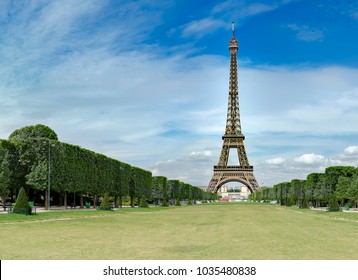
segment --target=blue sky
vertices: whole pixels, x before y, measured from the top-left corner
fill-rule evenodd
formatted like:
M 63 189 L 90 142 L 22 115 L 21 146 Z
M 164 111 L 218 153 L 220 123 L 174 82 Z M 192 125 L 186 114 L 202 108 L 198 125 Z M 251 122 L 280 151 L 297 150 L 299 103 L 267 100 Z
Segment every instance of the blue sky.
M 245 136 L 246 151 L 260 185 L 271 185 L 296 178 L 303 179 L 311 172 L 321 172 L 330 165 L 357 165 L 358 161 L 358 54 L 358 3 L 354 1 L 239 1 L 147 1 L 107 1 L 103 0 L 23 1 L 0 1 L 0 138 L 7 138 L 12 131 L 23 126 L 41 123 L 49 126 L 56 131 L 61 141 L 78 145 L 152 171 L 154 175 L 162 175 L 200 186 L 207 185 L 213 173 L 221 148 L 226 119 L 229 65 L 228 43 L 231 36 L 231 22 L 235 20 L 235 33 L 239 43 L 239 91 L 242 129 Z

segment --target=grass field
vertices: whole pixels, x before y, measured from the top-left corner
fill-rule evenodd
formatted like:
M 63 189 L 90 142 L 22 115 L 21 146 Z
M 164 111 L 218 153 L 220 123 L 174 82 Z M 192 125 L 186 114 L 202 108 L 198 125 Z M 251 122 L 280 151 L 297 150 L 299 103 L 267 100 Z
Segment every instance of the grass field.
M 309 259 L 358 259 L 358 213 L 339 213 L 304 210 L 293 207 L 288 208 L 276 205 L 220 203 L 177 207 L 141 209 L 124 209 L 113 211 L 70 211 L 41 213 L 31 216 L 8 214 L 0 214 L 0 238 L 1 242 L 0 259 L 86 259 L 192 259 L 196 260 L 231 259 Z

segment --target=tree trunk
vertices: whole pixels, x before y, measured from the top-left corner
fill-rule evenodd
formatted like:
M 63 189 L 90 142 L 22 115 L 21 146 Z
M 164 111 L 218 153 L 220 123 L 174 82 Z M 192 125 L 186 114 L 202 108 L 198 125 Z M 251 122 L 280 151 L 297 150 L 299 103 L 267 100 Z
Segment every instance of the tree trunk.
M 133 196 L 130 196 L 130 204 L 133 209 L 134 207 L 134 201 Z
M 95 209 L 97 206 L 97 195 L 94 195 L 94 199 L 93 206 Z
M 114 207 L 117 208 L 118 208 L 118 195 L 115 195 L 114 200 L 114 205 L 115 203 Z
M 122 195 L 120 195 L 119 198 L 119 205 L 121 209 L 123 206 Z
M 67 191 L 65 191 L 64 196 L 64 204 L 66 210 L 67 208 Z
M 64 205 L 63 201 L 63 197 L 62 193 L 60 193 L 59 198 L 59 203 L 58 201 L 59 206 L 63 206 Z
M 2 205 L 5 206 L 5 202 L 6 198 L 5 192 L 3 192 L 1 196 L 2 200 Z
M 48 191 L 46 188 L 45 193 L 45 202 L 44 206 L 45 204 L 45 209 L 48 210 L 49 210 L 48 199 Z
M 80 208 L 84 208 L 83 199 L 83 194 L 81 191 L 80 196 Z

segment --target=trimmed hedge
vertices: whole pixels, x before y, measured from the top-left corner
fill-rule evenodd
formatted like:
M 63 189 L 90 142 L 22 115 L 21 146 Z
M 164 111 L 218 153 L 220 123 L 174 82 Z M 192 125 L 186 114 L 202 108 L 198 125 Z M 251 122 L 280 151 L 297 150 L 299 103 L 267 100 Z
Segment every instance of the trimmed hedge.
M 167 199 L 165 199 L 162 201 L 162 205 L 160 206 L 165 207 L 169 207 L 169 204 Z
M 99 208 L 101 210 L 112 210 L 112 208 L 109 201 L 109 197 L 107 193 L 105 193 L 102 201 Z
M 335 194 L 333 194 L 330 199 L 329 206 L 328 210 L 331 211 L 341 211 L 341 209 L 338 203 L 337 198 Z
M 148 208 L 149 206 L 148 202 L 146 201 L 145 197 L 143 197 L 140 202 L 139 207 L 142 208 Z
M 24 214 L 28 215 L 31 214 L 32 211 L 30 206 L 28 200 L 26 193 L 23 187 L 22 187 L 19 192 L 16 202 L 14 206 L 13 213 L 20 214 Z

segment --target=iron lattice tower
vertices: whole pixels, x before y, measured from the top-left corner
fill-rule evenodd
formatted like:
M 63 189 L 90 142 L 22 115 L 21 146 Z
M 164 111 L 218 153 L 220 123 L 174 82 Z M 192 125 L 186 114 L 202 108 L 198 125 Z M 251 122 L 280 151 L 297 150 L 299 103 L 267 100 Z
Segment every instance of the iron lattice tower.
M 222 136 L 223 142 L 221 153 L 219 158 L 218 165 L 214 166 L 214 173 L 210 182 L 206 190 L 215 193 L 219 190 L 222 185 L 231 181 L 238 181 L 245 185 L 253 192 L 260 188 L 253 173 L 253 166 L 250 166 L 245 149 L 244 142 L 245 136 L 242 134 L 241 127 L 239 106 L 238 89 L 237 56 L 239 46 L 234 34 L 234 24 L 232 24 L 232 37 L 229 44 L 230 58 L 230 69 L 229 88 L 228 107 L 225 134 Z M 237 150 L 239 165 L 228 165 L 229 154 L 231 149 L 235 148 Z

